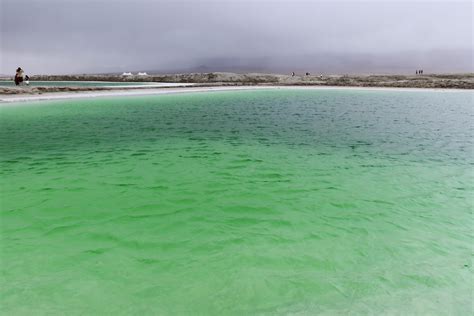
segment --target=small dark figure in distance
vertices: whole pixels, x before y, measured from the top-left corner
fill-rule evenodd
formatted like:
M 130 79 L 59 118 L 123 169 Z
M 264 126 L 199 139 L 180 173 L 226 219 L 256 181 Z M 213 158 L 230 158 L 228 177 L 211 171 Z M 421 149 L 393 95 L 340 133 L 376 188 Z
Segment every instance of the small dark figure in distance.
M 18 67 L 16 71 L 15 77 L 14 79 L 15 85 L 17 85 L 18 86 L 22 81 L 23 83 L 23 79 L 24 71 L 20 68 L 22 67 Z
M 292 72 L 292 77 L 296 76 L 295 75 L 295 72 Z
M 418 70 L 416 70 L 416 75 L 418 75 Z
M 306 76 L 309 76 L 311 74 L 308 72 L 306 72 Z

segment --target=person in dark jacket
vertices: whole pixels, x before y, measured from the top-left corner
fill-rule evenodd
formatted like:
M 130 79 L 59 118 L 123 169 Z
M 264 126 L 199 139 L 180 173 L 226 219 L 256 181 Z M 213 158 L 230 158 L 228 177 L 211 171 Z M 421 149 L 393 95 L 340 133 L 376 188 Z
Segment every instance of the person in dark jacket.
M 15 85 L 19 85 L 22 81 L 23 82 L 24 71 L 20 68 L 22 67 L 18 67 L 16 71 L 15 77 L 14 82 L 15 80 Z

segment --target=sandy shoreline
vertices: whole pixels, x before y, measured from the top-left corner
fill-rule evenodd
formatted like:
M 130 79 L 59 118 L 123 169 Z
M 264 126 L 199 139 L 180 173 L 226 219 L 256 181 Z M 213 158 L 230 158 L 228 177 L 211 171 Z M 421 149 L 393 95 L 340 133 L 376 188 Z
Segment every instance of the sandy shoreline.
M 47 100 L 104 97 L 128 96 L 219 91 L 267 89 L 336 89 L 378 91 L 474 91 L 474 73 L 454 74 L 400 75 L 310 75 L 306 76 L 298 75 L 292 76 L 280 74 L 247 73 L 243 74 L 233 73 L 214 72 L 212 73 L 192 73 L 161 75 L 134 76 L 106 75 L 36 75 L 31 77 L 31 82 L 51 82 L 48 84 L 28 87 L 0 86 L 0 103 L 25 102 Z M 62 85 L 58 82 L 78 83 L 76 85 Z M 96 85 L 80 85 L 85 82 L 99 83 Z M 118 83 L 126 83 L 126 85 L 115 85 Z M 2 80 L 13 80 L 6 77 Z
M 472 93 L 472 90 L 460 89 L 401 88 L 373 87 L 362 87 L 320 86 L 226 86 L 204 87 L 180 86 L 182 87 L 158 88 L 136 89 L 120 89 L 93 91 L 63 92 L 52 92 L 40 94 L 30 94 L 0 95 L 0 104 L 9 104 L 23 102 L 28 102 L 50 100 L 79 99 L 86 98 L 130 96 L 160 95 L 167 94 L 190 93 L 228 91 L 259 90 L 279 90 L 283 89 L 312 90 L 347 90 L 370 91 L 386 91 L 409 92 L 459 92 Z

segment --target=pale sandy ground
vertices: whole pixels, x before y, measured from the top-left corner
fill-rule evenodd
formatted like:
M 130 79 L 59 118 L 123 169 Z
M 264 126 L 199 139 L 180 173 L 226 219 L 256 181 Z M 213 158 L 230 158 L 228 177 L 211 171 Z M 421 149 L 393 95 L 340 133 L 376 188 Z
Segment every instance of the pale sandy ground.
M 151 82 L 147 82 L 144 84 L 138 84 L 134 85 L 130 84 L 124 85 L 108 85 L 98 86 L 104 88 L 111 89 L 116 90 L 114 89 L 135 88 L 148 88 L 157 87 L 161 88 L 180 87 L 192 86 L 195 84 L 191 83 L 173 83 Z M 104 84 L 104 82 L 100 81 L 88 81 L 88 83 L 97 83 Z M 61 82 L 74 83 L 78 81 L 76 81 L 63 81 Z M 112 84 L 117 82 L 110 82 Z
M 416 88 L 389 88 L 367 87 L 336 87 L 314 86 L 226 86 L 204 87 L 180 86 L 182 87 L 153 88 L 141 89 L 118 89 L 98 91 L 59 92 L 53 92 L 38 94 L 28 94 L 0 95 L 0 101 L 3 105 L 10 104 L 17 104 L 20 102 L 27 102 L 47 100 L 77 99 L 82 98 L 115 97 L 173 94 L 182 93 L 191 93 L 207 92 L 230 91 L 257 90 L 299 89 L 300 90 L 349 90 L 382 91 L 413 92 L 417 92 L 436 91 L 448 93 L 473 93 L 473 90 L 459 89 L 438 89 Z
M 455 89 L 474 89 L 474 73 L 450 74 L 398 75 L 317 75 L 295 75 L 250 73 L 240 74 L 234 73 L 215 72 L 211 73 L 158 74 L 145 76 L 125 76 L 109 74 L 97 75 L 31 75 L 31 82 L 40 81 L 66 81 L 79 82 L 83 81 L 112 82 L 126 82 L 147 83 L 138 87 L 128 87 L 132 89 L 150 88 L 149 83 L 170 85 L 172 83 L 179 85 L 194 84 L 200 86 L 288 86 L 321 86 L 328 87 L 332 86 L 345 87 L 372 87 L 395 88 L 423 88 L 440 89 L 444 88 Z M 55 86 L 19 87 L 0 87 L 0 94 L 37 94 L 53 92 L 66 92 L 111 90 L 110 87 L 89 86 L 87 87 L 78 85 L 66 87 Z M 13 80 L 13 77 L 5 77 L 0 80 Z M 124 89 L 124 87 L 113 87 L 113 89 Z

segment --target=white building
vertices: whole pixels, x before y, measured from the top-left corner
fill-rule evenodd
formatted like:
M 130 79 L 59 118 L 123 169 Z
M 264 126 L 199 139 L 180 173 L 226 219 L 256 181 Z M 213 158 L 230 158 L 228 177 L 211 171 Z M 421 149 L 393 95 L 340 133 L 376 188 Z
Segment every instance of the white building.
M 125 72 L 121 75 L 124 76 L 132 76 L 132 73 L 130 72 Z
M 141 76 L 146 76 L 149 75 L 145 72 L 138 72 L 138 75 Z

